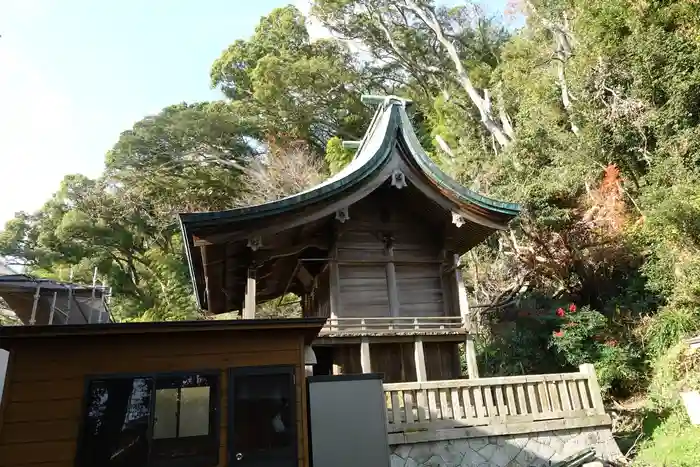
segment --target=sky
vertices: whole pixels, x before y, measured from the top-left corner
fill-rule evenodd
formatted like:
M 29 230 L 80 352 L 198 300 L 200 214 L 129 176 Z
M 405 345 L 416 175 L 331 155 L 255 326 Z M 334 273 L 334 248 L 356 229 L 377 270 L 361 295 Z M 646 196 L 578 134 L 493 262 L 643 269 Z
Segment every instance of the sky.
M 231 42 L 251 35 L 260 18 L 275 8 L 292 2 L 308 12 L 308 0 L 209 0 L 205 2 L 161 0 L 0 0 L 0 228 L 19 211 L 35 211 L 56 191 L 65 175 L 75 173 L 96 177 L 101 173 L 105 154 L 117 140 L 120 134 L 146 115 L 155 114 L 168 105 L 222 98 L 221 94 L 209 86 L 209 66 Z M 323 31 L 312 24 L 311 35 L 322 35 Z

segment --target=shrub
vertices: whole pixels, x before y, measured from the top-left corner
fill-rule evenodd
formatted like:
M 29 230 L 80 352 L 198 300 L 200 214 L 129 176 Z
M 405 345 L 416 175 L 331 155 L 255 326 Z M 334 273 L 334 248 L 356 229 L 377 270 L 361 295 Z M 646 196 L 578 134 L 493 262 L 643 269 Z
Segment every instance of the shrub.
M 550 344 L 566 364 L 576 367 L 584 363 L 594 363 L 602 392 L 608 392 L 614 389 L 620 391 L 629 391 L 635 389 L 643 375 L 641 368 L 641 356 L 632 343 L 621 341 L 622 337 L 617 334 L 607 318 L 597 311 L 586 306 L 579 309 L 572 303 L 567 309 L 559 308 L 552 316 L 545 318 L 558 325 L 552 333 Z
M 686 307 L 666 306 L 657 314 L 649 319 L 647 324 L 643 329 L 642 333 L 647 349 L 647 353 L 653 358 L 660 356 L 682 339 L 699 330 L 700 317 L 696 309 L 689 309 Z
M 671 347 L 668 351 L 657 358 L 653 366 L 654 370 L 649 393 L 650 400 L 655 407 L 662 409 L 673 407 L 678 403 L 680 392 L 692 390 L 700 390 L 700 351 L 691 348 L 682 341 Z

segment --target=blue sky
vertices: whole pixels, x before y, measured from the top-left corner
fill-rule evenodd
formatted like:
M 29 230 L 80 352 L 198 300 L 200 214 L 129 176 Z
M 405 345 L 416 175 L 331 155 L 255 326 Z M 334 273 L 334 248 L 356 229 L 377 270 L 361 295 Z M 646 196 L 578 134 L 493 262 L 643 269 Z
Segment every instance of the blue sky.
M 219 93 L 210 89 L 208 73 L 211 64 L 229 43 L 251 35 L 260 18 L 274 8 L 291 2 L 303 6 L 309 0 L 209 0 L 205 2 L 161 0 L 52 0 L 0 0 L 0 150 L 0 229 L 18 210 L 35 211 L 56 190 L 64 175 L 75 172 L 95 177 L 101 172 L 105 153 L 116 141 L 120 133 L 145 116 L 177 102 L 219 99 Z

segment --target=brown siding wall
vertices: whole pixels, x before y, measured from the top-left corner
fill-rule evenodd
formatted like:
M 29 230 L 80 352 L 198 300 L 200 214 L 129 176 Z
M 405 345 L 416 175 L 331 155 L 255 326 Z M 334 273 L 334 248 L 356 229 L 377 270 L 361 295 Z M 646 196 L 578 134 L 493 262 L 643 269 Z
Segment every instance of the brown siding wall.
M 330 317 L 330 268 L 326 267 L 316 278 L 312 293 L 312 308 L 306 316 L 326 317 Z
M 399 298 L 399 308 L 401 316 L 418 317 L 428 316 L 433 317 L 445 315 L 443 300 L 444 296 L 440 276 L 440 268 L 438 264 L 398 265 L 396 265 L 396 272 L 397 287 Z
M 339 262 L 341 317 L 389 317 L 390 313 L 386 266 L 380 262 L 374 263 L 370 262 L 389 259 L 382 239 L 385 234 L 392 236 L 400 316 L 444 316 L 446 312 L 452 314 L 452 310 L 444 305 L 443 281 L 440 276 L 440 232 L 435 231 L 428 225 L 416 220 L 416 216 L 394 198 L 398 189 L 385 191 L 379 190 L 349 208 L 350 219 L 341 226 L 336 244 Z M 366 264 L 343 264 L 343 261 L 370 261 Z M 386 215 L 382 219 L 381 206 L 385 206 Z
M 360 344 L 347 344 L 345 345 L 338 345 L 333 347 L 333 364 L 338 366 L 339 374 L 361 374 L 362 372 L 360 357 Z
M 381 317 L 390 316 L 390 309 L 385 265 L 376 264 L 360 265 L 344 265 L 339 265 L 340 285 L 340 297 L 341 309 L 340 318 L 349 317 Z
M 306 391 L 302 390 L 304 378 L 303 364 L 303 339 L 298 334 L 266 331 L 264 337 L 255 331 L 239 332 L 218 331 L 210 332 L 59 338 L 40 338 L 18 341 L 12 351 L 0 421 L 0 467 L 40 466 L 45 467 L 73 467 L 84 402 L 85 378 L 89 375 L 124 373 L 150 373 L 220 369 L 220 419 L 221 425 L 219 466 L 226 465 L 227 390 L 228 385 L 226 368 L 271 365 L 294 365 L 296 369 L 296 393 L 299 466 L 307 466 L 306 413 Z
M 386 383 L 407 382 L 416 381 L 416 375 L 414 351 L 414 343 L 393 343 L 389 344 L 385 343 L 378 344 L 372 343 L 370 347 L 371 363 L 373 372 L 383 373 L 384 377 L 383 381 Z
M 438 380 L 457 379 L 461 378 L 461 368 L 459 356 L 459 348 L 457 343 L 436 342 L 426 342 L 424 345 L 424 352 L 426 364 L 427 376 L 428 381 Z

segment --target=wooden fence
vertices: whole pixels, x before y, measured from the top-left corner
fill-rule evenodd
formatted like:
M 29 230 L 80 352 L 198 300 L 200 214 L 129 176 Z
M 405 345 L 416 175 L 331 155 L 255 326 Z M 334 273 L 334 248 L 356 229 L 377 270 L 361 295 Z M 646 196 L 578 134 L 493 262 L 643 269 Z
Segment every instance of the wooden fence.
M 576 419 L 605 414 L 599 385 L 592 364 L 580 365 L 580 372 L 570 373 L 437 381 L 383 384 L 387 400 L 388 433 L 455 428 L 500 424 L 528 423 L 560 419 Z
M 442 331 L 455 332 L 466 330 L 462 316 L 441 316 L 437 317 L 376 317 L 354 318 L 328 318 L 319 335 L 330 334 L 370 333 L 374 334 L 389 333 L 394 334 L 398 332 L 438 332 Z

